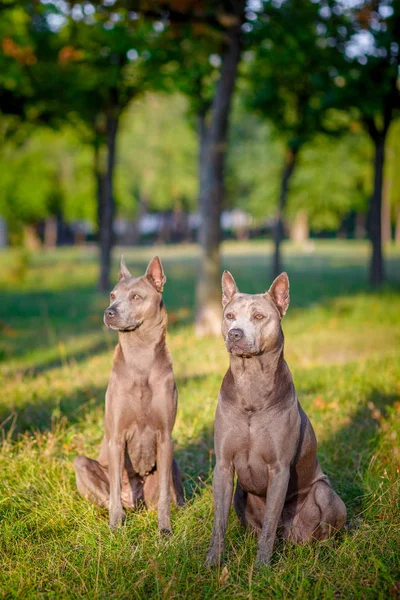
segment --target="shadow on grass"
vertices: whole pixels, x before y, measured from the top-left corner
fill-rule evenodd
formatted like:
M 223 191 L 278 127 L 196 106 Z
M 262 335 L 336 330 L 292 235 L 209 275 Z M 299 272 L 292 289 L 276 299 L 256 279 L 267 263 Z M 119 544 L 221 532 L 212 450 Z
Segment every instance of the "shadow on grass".
M 99 332 L 102 325 L 102 315 L 101 306 L 107 307 L 107 299 L 89 288 L 75 288 L 51 292 L 47 291 L 30 292 L 3 292 L 0 313 L 0 324 L 3 334 L 0 347 L 0 359 L 3 363 L 9 359 L 22 358 L 26 356 L 28 362 L 32 353 L 36 354 L 71 338 Z
M 212 471 L 215 464 L 213 430 L 213 424 L 209 425 L 205 425 L 194 439 L 189 440 L 184 444 L 175 444 L 174 454 L 180 467 L 186 498 L 188 500 L 196 496 L 201 488 L 211 483 Z
M 85 385 L 77 388 L 70 394 L 57 397 L 51 390 L 45 393 L 41 392 L 40 397 L 11 410 L 4 406 L 0 408 L 0 430 L 4 435 L 14 439 L 25 432 L 53 430 L 54 424 L 64 417 L 71 424 L 79 422 L 87 411 L 104 404 L 105 390 L 104 386 Z
M 352 415 L 347 424 L 319 445 L 318 452 L 319 459 L 323 470 L 329 477 L 335 490 L 340 494 L 348 509 L 348 519 L 352 519 L 363 507 L 365 496 L 367 492 L 363 478 L 374 454 L 378 441 L 379 419 L 385 418 L 388 408 L 400 399 L 400 394 L 385 394 L 376 389 L 368 395 L 363 405 Z
M 290 253 L 284 260 L 284 268 L 288 273 L 291 285 L 291 307 L 300 308 L 308 307 L 317 303 L 334 301 L 338 296 L 349 296 L 360 293 L 377 293 L 370 286 L 368 282 L 368 268 L 365 262 L 365 258 L 361 259 L 357 257 L 338 257 L 334 254 L 320 253 L 299 256 Z M 246 256 L 226 257 L 223 262 L 223 268 L 227 268 L 232 272 L 241 291 L 249 293 L 258 293 L 268 289 L 272 281 L 271 268 L 271 256 L 266 254 L 253 254 Z M 389 275 L 389 281 L 383 289 L 388 292 L 400 292 L 400 285 L 399 272 L 400 261 L 398 257 L 391 257 L 386 259 L 386 264 Z
M 35 361 L 36 365 L 26 368 L 15 368 L 9 370 L 13 377 L 18 378 L 26 374 L 32 377 L 49 372 L 70 364 L 77 364 L 86 360 L 87 360 L 95 355 L 108 351 L 112 352 L 113 348 L 110 343 L 104 338 L 103 340 L 97 341 L 80 351 L 69 351 L 64 349 L 62 353 L 62 357 L 58 358 L 50 359 L 46 361 Z M 4 374 L 7 375 L 7 369 L 5 369 Z

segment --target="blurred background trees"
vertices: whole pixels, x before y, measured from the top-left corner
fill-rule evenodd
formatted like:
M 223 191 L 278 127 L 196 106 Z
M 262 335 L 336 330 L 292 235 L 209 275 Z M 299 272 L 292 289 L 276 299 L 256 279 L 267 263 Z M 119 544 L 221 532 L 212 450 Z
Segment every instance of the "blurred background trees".
M 332 88 L 331 73 L 340 57 L 325 40 L 328 29 L 325 23 L 327 19 L 318 3 L 313 3 L 308 0 L 287 0 L 283 3 L 271 3 L 266 6 L 266 14 L 257 22 L 252 35 L 252 54 L 247 71 L 247 87 L 246 102 L 249 109 L 255 111 L 275 128 L 277 134 L 284 144 L 284 153 L 277 202 L 276 215 L 272 232 L 275 244 L 275 249 L 271 276 L 275 278 L 281 271 L 280 245 L 284 238 L 284 217 L 289 191 L 289 187 L 297 165 L 300 151 L 319 134 L 331 135 L 340 133 L 342 126 L 332 113 Z
M 196 297 L 196 326 L 198 334 L 219 333 L 220 305 L 220 243 L 224 236 L 260 236 L 274 239 L 275 251 L 271 267 L 274 274 L 284 267 L 280 244 L 288 235 L 297 243 L 305 243 L 309 236 L 369 236 L 371 243 L 370 283 L 375 286 L 384 283 L 384 246 L 393 239 L 400 243 L 400 107 L 399 74 L 400 0 L 362 0 L 349 3 L 341 0 L 289 0 L 239 1 L 167 0 L 163 3 L 109 0 L 77 2 L 10 0 L 0 3 L 0 213 L 7 230 L 7 243 L 33 246 L 96 241 L 99 245 L 99 289 L 108 290 L 111 251 L 114 243 L 199 241 L 202 250 Z
M 372 244 L 372 256 L 370 268 L 370 283 L 375 286 L 381 285 L 385 278 L 382 251 L 382 204 L 386 138 L 393 120 L 400 115 L 399 63 L 400 57 L 400 0 L 371 0 L 367 2 L 360 2 L 352 9 L 348 8 L 346 3 L 333 3 L 333 9 L 340 6 L 347 23 L 342 25 L 341 40 L 337 45 L 338 51 L 344 55 L 345 59 L 338 70 L 340 82 L 337 98 L 338 106 L 345 111 L 353 111 L 371 139 L 374 148 L 373 163 L 373 188 L 369 205 L 369 233 Z

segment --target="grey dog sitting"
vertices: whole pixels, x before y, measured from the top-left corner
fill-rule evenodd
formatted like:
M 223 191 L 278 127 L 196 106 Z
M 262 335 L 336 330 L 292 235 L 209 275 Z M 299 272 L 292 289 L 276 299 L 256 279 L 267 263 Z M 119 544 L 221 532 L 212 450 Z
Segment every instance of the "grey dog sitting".
M 110 294 L 110 306 L 104 311 L 104 321 L 107 326 L 118 331 L 119 341 L 114 354 L 113 365 L 107 390 L 103 440 L 97 461 L 80 455 L 74 461 L 78 491 L 94 502 L 109 509 L 109 521 L 112 528 L 121 524 L 124 518 L 124 508 L 134 509 L 141 504 L 148 506 L 158 506 L 158 524 L 161 531 L 170 533 L 170 501 L 183 505 L 183 492 L 178 464 L 173 457 L 173 446 L 171 435 L 175 420 L 177 407 L 177 391 L 173 375 L 171 358 L 166 343 L 167 314 L 161 295 L 166 280 L 160 260 L 156 255 L 149 264 L 144 276 L 132 277 L 122 258 L 119 281 Z
M 243 526 L 249 526 L 259 533 L 257 559 L 258 564 L 267 564 L 271 556 L 278 526 L 282 525 L 285 538 L 301 543 L 313 539 L 324 539 L 344 526 L 346 518 L 345 504 L 333 490 L 328 479 L 322 471 L 316 455 L 317 443 L 311 423 L 299 404 L 290 371 L 284 359 L 284 338 L 280 322 L 289 305 L 289 281 L 286 272 L 277 277 L 266 293 L 252 295 L 240 293 L 231 274 L 225 270 L 222 279 L 222 303 L 224 307 L 222 332 L 230 358 L 230 365 L 222 383 L 215 419 L 215 441 L 216 463 L 213 482 L 214 504 L 214 524 L 212 538 L 207 558 L 207 565 L 217 564 L 221 559 L 228 516 L 232 498 L 235 471 L 238 476 L 233 505 Z

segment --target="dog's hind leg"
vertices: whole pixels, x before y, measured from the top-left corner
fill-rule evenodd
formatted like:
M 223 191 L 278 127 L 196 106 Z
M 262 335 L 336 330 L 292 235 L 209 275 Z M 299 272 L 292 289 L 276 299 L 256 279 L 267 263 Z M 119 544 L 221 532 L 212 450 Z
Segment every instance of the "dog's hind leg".
M 143 499 L 147 507 L 157 507 L 159 496 L 159 471 L 156 469 L 145 478 L 143 489 Z M 173 459 L 171 473 L 170 487 L 171 501 L 179 506 L 184 506 L 184 495 L 179 467 L 175 459 Z
M 343 502 L 338 495 L 334 492 L 327 479 L 322 479 L 314 483 L 300 509 L 293 518 L 284 523 L 285 537 L 298 543 L 302 543 L 313 539 L 322 540 L 329 537 L 345 525 L 346 517 L 346 508 Z
M 179 506 L 183 507 L 185 503 L 184 494 L 179 466 L 176 460 L 174 458 L 172 464 L 171 489 L 171 498 L 173 502 Z
M 234 496 L 233 502 L 235 511 L 240 522 L 244 529 L 247 527 L 246 512 L 247 497 L 248 495 L 241 487 L 237 480 Z
M 347 513 L 346 508 L 343 502 L 327 481 L 321 480 L 314 485 L 314 500 L 320 510 L 321 516 L 318 526 L 313 532 L 312 538 L 321 540 L 325 539 L 344 527 L 346 520 Z
M 257 496 L 248 493 L 243 490 L 237 481 L 233 502 L 234 504 L 235 511 L 241 523 L 244 528 L 250 527 L 257 535 L 261 532 L 263 522 L 263 518 L 265 510 L 265 500 Z
M 159 474 L 156 468 L 154 471 L 144 478 L 143 493 L 143 499 L 147 508 L 157 508 L 159 493 Z
M 83 496 L 87 498 L 92 502 L 102 507 L 108 508 L 109 504 L 110 486 L 107 472 L 103 469 L 97 461 L 88 458 L 84 456 L 77 456 L 74 461 L 74 465 L 76 476 L 76 482 L 79 493 Z

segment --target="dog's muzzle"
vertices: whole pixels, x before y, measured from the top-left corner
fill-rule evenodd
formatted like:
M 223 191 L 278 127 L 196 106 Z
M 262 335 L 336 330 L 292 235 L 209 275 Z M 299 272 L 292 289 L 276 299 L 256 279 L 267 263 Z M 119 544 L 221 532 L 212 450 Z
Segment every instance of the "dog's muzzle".
M 111 327 L 112 327 L 114 323 L 116 320 L 116 311 L 112 307 L 108 307 L 104 312 L 103 320 L 106 326 Z
M 232 328 L 228 333 L 226 337 L 226 345 L 228 352 L 239 356 L 248 357 L 256 355 L 259 353 L 258 349 L 254 347 L 254 343 L 249 341 L 245 335 L 244 330 L 237 328 Z
M 107 319 L 111 319 L 115 318 L 116 312 L 113 308 L 107 308 L 104 313 L 104 317 Z
M 240 340 L 244 337 L 244 332 L 243 330 L 238 328 L 233 328 L 235 329 L 231 329 L 228 333 L 228 340 L 232 342 L 236 342 Z
M 105 325 L 111 329 L 116 330 L 122 332 L 126 332 L 133 331 L 139 327 L 143 322 L 143 320 L 139 320 L 133 323 L 126 324 L 120 322 L 119 317 L 117 310 L 109 306 L 104 312 L 103 320 Z

